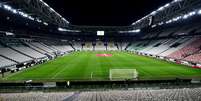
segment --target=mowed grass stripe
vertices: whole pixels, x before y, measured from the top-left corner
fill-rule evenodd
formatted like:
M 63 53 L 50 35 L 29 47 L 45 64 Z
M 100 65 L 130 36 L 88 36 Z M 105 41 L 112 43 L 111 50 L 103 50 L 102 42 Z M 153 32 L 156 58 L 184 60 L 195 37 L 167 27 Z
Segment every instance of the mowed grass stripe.
M 50 80 L 54 81 L 59 80 L 109 80 L 109 70 L 112 69 L 136 69 L 139 73 L 140 79 L 156 79 L 177 78 L 192 78 L 197 77 L 201 78 L 201 70 L 199 69 L 195 69 L 185 66 L 160 60 L 157 60 L 152 58 L 141 56 L 136 55 L 125 52 L 103 51 L 98 51 L 96 52 L 75 52 L 66 56 L 57 59 L 35 67 L 27 69 L 21 72 L 13 74 L 7 77 L 7 80 L 15 81 L 32 80 L 38 81 L 45 80 Z M 96 54 L 111 54 L 114 56 L 110 57 L 97 57 Z M 91 79 L 91 75 L 92 73 L 92 77 Z
M 148 72 L 146 73 L 151 73 L 152 77 L 158 78 L 163 77 L 163 78 L 168 77 L 166 78 L 171 77 L 186 77 L 190 75 L 193 76 L 193 74 L 200 75 L 200 70 L 198 69 L 189 68 L 189 67 L 173 63 L 167 62 L 162 60 L 158 60 L 151 58 L 150 58 L 136 55 L 132 55 L 137 59 L 140 59 L 136 61 L 141 62 L 145 62 L 140 65 L 138 66 L 140 66 L 140 70 L 143 70 Z M 147 74 L 145 74 L 145 77 L 148 78 Z

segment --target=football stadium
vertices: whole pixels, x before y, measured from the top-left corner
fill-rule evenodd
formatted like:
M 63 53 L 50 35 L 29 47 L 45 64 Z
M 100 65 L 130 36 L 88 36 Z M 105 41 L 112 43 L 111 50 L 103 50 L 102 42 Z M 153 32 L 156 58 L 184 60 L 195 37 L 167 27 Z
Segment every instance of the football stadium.
M 53 0 L 0 0 L 0 101 L 201 101 L 201 6 L 201 0 L 112 0 L 103 1 Z

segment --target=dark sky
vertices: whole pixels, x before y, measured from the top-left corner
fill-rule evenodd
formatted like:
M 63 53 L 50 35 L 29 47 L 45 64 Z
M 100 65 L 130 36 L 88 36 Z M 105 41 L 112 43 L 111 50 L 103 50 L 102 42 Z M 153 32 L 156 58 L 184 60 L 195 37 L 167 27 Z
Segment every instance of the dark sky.
M 79 25 L 98 26 L 126 26 L 130 25 L 135 21 L 143 17 L 148 14 L 154 10 L 155 10 L 169 2 L 173 1 L 171 0 L 43 0 L 47 3 L 54 9 L 64 17 L 73 25 Z

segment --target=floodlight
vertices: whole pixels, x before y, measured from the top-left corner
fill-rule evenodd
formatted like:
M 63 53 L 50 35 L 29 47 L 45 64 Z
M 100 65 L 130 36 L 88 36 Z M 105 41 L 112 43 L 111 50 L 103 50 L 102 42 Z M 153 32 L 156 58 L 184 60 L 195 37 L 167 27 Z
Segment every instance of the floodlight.
M 58 31 L 62 31 L 63 32 L 68 30 L 63 28 L 62 28 L 58 28 Z
M 199 14 L 201 15 L 201 10 L 199 10 L 198 13 Z

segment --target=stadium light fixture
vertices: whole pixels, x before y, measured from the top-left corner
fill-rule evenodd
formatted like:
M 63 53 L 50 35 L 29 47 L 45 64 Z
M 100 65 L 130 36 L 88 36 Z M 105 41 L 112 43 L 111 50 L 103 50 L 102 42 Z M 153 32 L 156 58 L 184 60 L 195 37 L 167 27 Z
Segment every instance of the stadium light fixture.
M 4 9 L 8 10 L 12 10 L 11 6 L 7 5 L 3 5 Z
M 17 14 L 23 17 L 33 21 L 37 21 L 38 23 L 42 23 L 47 26 L 48 26 L 48 23 L 46 22 L 44 22 L 38 18 L 35 18 L 22 11 L 18 10 L 20 9 L 15 9 L 10 6 L 9 5 L 0 3 L 0 8 L 2 8 L 13 13 L 13 14 Z M 54 9 L 51 8 L 49 9 L 55 12 Z M 49 7 L 46 3 L 43 2 L 45 5 Z M 62 19 L 66 21 L 65 18 L 62 17 Z M 39 0 L 41 1 L 43 0 Z
M 193 11 L 189 13 L 184 15 L 183 18 L 184 19 L 186 19 L 190 17 L 195 15 L 196 13 L 197 12 Z
M 58 31 L 65 32 L 74 32 L 77 33 L 82 31 L 76 30 L 71 30 L 59 27 L 58 30 Z
M 157 26 L 158 25 L 152 25 L 151 27 L 153 28 Z
M 136 30 L 131 31 L 137 33 L 138 33 L 142 30 L 138 29 Z
M 17 14 L 23 17 L 33 21 L 36 19 L 31 16 L 27 14 L 22 11 L 15 9 L 8 5 L 4 4 L 1 4 L 0 2 L 1 7 L 0 5 L 1 9 L 2 7 L 6 10 L 12 12 L 13 14 Z M 39 21 L 37 20 L 35 21 L 41 22 L 43 21 Z
M 174 22 L 180 20 L 181 18 L 181 16 L 179 16 L 177 17 L 172 19 Z
M 183 16 L 183 19 L 187 19 L 189 16 L 187 14 Z
M 184 0 L 182 0 L 175 0 L 172 2 L 180 2 Z
M 175 17 L 166 21 L 163 21 L 158 23 L 151 26 L 153 28 L 157 26 L 160 26 L 164 24 L 167 24 L 178 21 L 182 19 L 188 19 L 188 18 L 193 16 L 197 14 L 201 15 L 201 9 L 199 10 L 195 10 L 186 14 L 184 14 L 180 16 Z M 173 0 L 172 2 L 168 3 L 163 6 L 159 7 L 157 10 L 152 12 L 146 16 L 140 19 L 133 23 L 131 24 L 134 25 L 135 25 L 139 23 L 143 20 L 155 15 L 159 12 L 165 10 L 165 9 L 170 7 L 172 5 L 178 2 L 182 2 L 184 0 Z
M 160 11 L 164 10 L 164 8 L 166 7 L 162 6 L 164 7 L 161 7 L 157 10 Z
M 34 18 L 30 16 L 28 18 L 33 21 L 34 21 Z
M 68 21 L 58 13 L 45 2 L 42 0 L 38 0 L 45 5 L 45 6 L 49 8 L 50 11 L 55 13 L 63 20 L 67 23 L 69 24 L 69 21 Z
M 28 14 L 26 14 L 23 12 L 19 11 L 19 13 L 18 11 L 19 15 L 24 16 L 22 17 L 28 18 Z
M 58 31 L 64 32 L 68 30 L 63 28 L 58 28 Z
M 198 14 L 201 15 L 201 10 L 198 10 Z
M 136 30 L 124 31 L 119 31 L 119 33 L 138 33 L 142 31 L 140 29 L 136 29 Z
M 13 10 L 11 11 L 15 14 L 17 14 L 17 10 Z
M 42 22 L 40 19 L 36 18 L 36 21 L 40 23 Z
M 189 16 L 192 16 L 196 14 L 196 13 L 197 12 L 193 11 L 189 13 Z
M 179 16 L 178 16 L 167 21 L 165 21 L 165 24 L 170 24 L 168 23 L 176 22 L 182 19 L 187 19 L 191 17 L 196 15 L 197 14 L 201 15 L 201 10 L 196 10 L 192 11 L 186 14 Z M 162 22 L 159 23 L 151 26 L 153 28 L 157 26 L 157 25 L 160 26 L 164 24 L 163 20 Z
M 167 3 L 164 7 L 166 8 L 170 6 L 170 3 Z
M 158 12 L 154 11 L 150 14 L 153 15 L 154 15 Z
M 47 26 L 49 25 L 49 24 L 45 22 L 42 23 Z
M 141 22 L 143 20 L 151 16 L 153 16 L 157 14 L 159 12 L 164 10 L 169 7 L 175 3 L 183 1 L 184 0 L 175 0 L 171 2 L 166 4 L 165 5 L 160 7 L 155 11 L 152 12 L 146 16 L 140 19 L 133 23 L 132 24 L 132 25 L 136 25 L 136 24 Z
M 158 25 L 160 26 L 164 24 L 164 22 L 160 22 Z

